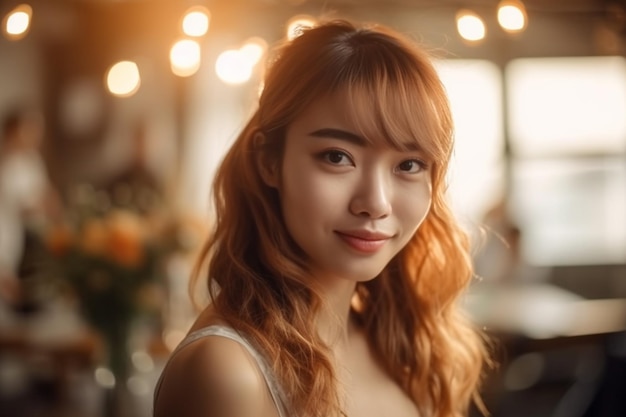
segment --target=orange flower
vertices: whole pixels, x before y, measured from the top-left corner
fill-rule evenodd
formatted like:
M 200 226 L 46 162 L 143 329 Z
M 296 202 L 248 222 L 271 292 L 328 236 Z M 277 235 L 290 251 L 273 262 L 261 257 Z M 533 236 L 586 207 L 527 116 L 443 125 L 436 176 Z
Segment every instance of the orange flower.
M 74 237 L 72 231 L 68 225 L 64 224 L 55 224 L 47 233 L 45 237 L 45 244 L 49 251 L 55 256 L 60 257 L 66 254 L 73 244 Z
M 119 211 L 112 212 L 107 221 L 108 231 L 108 255 L 119 264 L 130 268 L 137 267 L 144 261 L 144 232 L 143 225 L 140 218 L 136 215 L 127 211 L 117 210 Z
M 80 238 L 80 248 L 86 253 L 92 255 L 103 255 L 106 253 L 108 236 L 107 228 L 102 219 L 93 218 L 84 224 Z

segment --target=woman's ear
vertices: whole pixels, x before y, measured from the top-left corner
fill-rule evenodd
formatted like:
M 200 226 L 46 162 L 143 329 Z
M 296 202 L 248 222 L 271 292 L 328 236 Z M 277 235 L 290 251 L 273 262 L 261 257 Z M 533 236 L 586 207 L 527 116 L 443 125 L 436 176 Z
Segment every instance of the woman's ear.
M 267 138 L 263 133 L 257 132 L 253 138 L 254 147 L 256 151 L 257 158 L 256 159 L 257 167 L 263 181 L 268 187 L 278 188 L 279 184 L 279 166 L 277 154 L 271 150 L 267 143 Z

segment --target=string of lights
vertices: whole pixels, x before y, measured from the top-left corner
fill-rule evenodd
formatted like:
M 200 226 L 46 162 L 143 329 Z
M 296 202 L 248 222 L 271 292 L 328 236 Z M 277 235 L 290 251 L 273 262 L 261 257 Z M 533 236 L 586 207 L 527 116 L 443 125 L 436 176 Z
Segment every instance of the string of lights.
M 525 31 L 529 23 L 529 13 L 544 12 L 579 12 L 596 13 L 600 11 L 611 14 L 614 20 L 621 18 L 622 23 L 626 27 L 626 14 L 620 4 L 607 1 L 603 8 L 593 7 L 590 2 L 555 2 L 550 5 L 532 0 L 501 0 L 497 2 L 476 0 L 461 3 L 457 1 L 419 2 L 411 2 L 411 7 L 418 8 L 446 7 L 456 11 L 455 20 L 458 36 L 469 46 L 477 45 L 486 39 L 488 30 L 485 18 L 488 12 L 490 18 L 495 8 L 499 29 L 509 35 L 514 36 Z M 202 42 L 209 32 L 211 24 L 211 13 L 206 6 L 191 5 L 178 20 L 180 37 L 174 41 L 169 51 L 169 60 L 171 72 L 178 77 L 190 77 L 197 73 L 202 63 Z M 253 37 L 242 43 L 240 47 L 223 51 L 215 61 L 215 73 L 220 80 L 228 84 L 242 84 L 250 80 L 255 68 L 266 53 L 268 42 L 259 37 Z M 114 96 L 127 97 L 136 93 L 141 83 L 141 69 L 135 61 L 123 60 L 110 65 L 104 77 L 107 90 Z M 35 7 L 28 4 L 20 4 L 7 12 L 2 21 L 2 30 L 5 37 L 12 41 L 18 41 L 27 36 L 31 27 Z M 287 22 L 285 37 L 292 40 L 303 28 L 314 25 L 316 19 L 308 15 L 297 14 Z M 408 2 L 397 0 L 391 3 L 397 6 L 409 6 Z
M 523 3 L 517 0 L 501 0 L 497 7 L 497 19 L 501 28 L 506 32 L 515 34 L 524 31 L 527 26 L 528 18 L 526 10 Z M 456 25 L 459 35 L 465 40 L 469 42 L 478 42 L 483 40 L 486 35 L 486 26 L 479 14 L 469 9 L 460 9 L 456 15 Z

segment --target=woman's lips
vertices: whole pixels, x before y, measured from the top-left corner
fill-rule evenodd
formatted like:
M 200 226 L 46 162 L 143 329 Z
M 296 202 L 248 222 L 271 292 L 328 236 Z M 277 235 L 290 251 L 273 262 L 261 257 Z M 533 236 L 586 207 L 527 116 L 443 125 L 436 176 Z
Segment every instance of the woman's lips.
M 366 231 L 336 231 L 336 234 L 346 243 L 352 248 L 359 252 L 369 254 L 374 253 L 381 249 L 391 236 L 385 234 Z

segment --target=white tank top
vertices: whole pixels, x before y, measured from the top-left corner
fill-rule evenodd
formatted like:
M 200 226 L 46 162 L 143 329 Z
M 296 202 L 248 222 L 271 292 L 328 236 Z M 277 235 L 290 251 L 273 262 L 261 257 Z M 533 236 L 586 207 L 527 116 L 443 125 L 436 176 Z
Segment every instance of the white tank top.
M 228 338 L 242 345 L 251 355 L 257 364 L 264 378 L 271 396 L 278 412 L 279 417 L 289 417 L 287 413 L 286 398 L 273 372 L 260 352 L 251 344 L 249 340 L 230 327 L 221 325 L 213 325 L 197 330 L 189 334 L 178 346 L 172 353 L 170 358 L 187 345 L 203 337 L 215 336 Z M 154 403 L 156 401 L 162 381 L 163 373 L 162 373 L 157 383 L 154 394 Z

